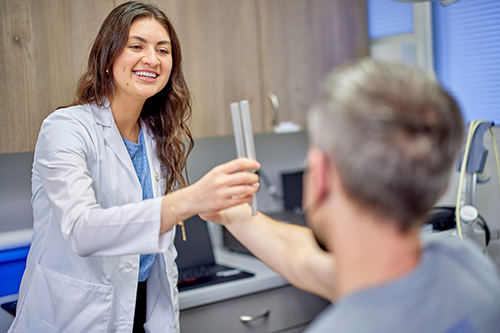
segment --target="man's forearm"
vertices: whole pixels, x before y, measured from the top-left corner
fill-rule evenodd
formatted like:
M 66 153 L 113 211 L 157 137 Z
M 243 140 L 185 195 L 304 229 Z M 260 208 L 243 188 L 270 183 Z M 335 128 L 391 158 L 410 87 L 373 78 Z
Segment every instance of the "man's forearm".
M 312 232 L 310 228 L 276 221 L 260 213 L 254 216 L 249 214 L 226 224 L 227 229 L 250 251 L 267 265 L 284 277 L 292 284 L 302 289 L 319 295 L 332 301 L 335 295 L 334 268 L 335 262 L 332 255 L 320 249 L 316 242 Z

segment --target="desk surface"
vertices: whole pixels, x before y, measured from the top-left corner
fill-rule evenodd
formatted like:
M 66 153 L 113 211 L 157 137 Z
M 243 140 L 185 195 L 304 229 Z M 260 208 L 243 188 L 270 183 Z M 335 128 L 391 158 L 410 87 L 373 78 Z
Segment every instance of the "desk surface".
M 219 264 L 241 269 L 255 274 L 255 276 L 239 280 L 227 282 L 205 287 L 183 291 L 179 293 L 179 301 L 180 309 L 183 310 L 216 302 L 263 291 L 288 285 L 287 281 L 260 261 L 251 255 L 229 251 L 223 248 L 221 240 L 217 241 L 212 233 L 212 242 L 214 246 L 214 253 L 216 261 Z M 282 222 L 305 225 L 304 217 L 286 211 L 284 212 L 278 212 L 267 214 L 271 217 Z
M 245 295 L 280 287 L 288 284 L 288 282 L 256 258 L 249 255 L 231 252 L 220 248 L 214 248 L 215 257 L 218 264 L 225 265 L 241 269 L 255 274 L 255 276 L 249 278 L 217 284 L 200 288 L 183 291 L 179 293 L 179 300 L 180 310 L 183 310 Z

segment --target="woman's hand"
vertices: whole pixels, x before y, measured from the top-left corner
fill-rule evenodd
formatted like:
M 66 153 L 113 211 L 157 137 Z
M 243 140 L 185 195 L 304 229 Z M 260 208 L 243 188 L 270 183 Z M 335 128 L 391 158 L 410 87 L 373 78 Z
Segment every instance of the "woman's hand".
M 199 214 L 204 214 L 217 212 L 231 207 L 250 202 L 253 194 L 257 192 L 259 185 L 258 183 L 259 177 L 254 173 L 245 170 L 257 170 L 261 167 L 257 161 L 246 158 L 239 158 L 215 167 L 198 181 L 192 185 L 180 190 L 171 193 L 172 204 L 175 208 L 176 215 L 181 220 L 185 220 L 194 215 Z
M 244 170 L 257 170 L 261 167 L 257 161 L 246 158 L 239 158 L 220 165 L 211 170 L 197 182 L 191 186 L 192 203 L 197 207 L 193 211 L 197 214 L 217 212 L 218 211 L 244 203 L 249 203 L 252 199 L 252 195 L 257 192 L 259 186 L 258 182 L 260 178 L 255 173 Z

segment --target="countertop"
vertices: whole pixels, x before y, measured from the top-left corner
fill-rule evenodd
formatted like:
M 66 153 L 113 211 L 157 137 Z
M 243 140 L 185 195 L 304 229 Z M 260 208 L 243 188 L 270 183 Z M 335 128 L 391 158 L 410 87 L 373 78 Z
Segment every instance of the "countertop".
M 183 291 L 179 293 L 180 310 L 183 310 L 216 302 L 263 291 L 288 285 L 287 281 L 259 260 L 248 253 L 228 232 L 214 229 L 220 229 L 221 226 L 211 225 L 211 235 L 215 259 L 218 264 L 234 267 L 255 274 L 255 276 L 239 280 Z M 279 221 L 301 225 L 305 225 L 304 217 L 288 211 L 267 213 L 267 215 Z M 239 250 L 236 252 L 227 250 L 228 244 L 230 248 Z M 221 236 L 227 244 L 225 248 Z
M 219 264 L 237 268 L 255 274 L 253 277 L 203 287 L 180 292 L 179 295 L 180 310 L 183 310 L 216 302 L 267 290 L 287 285 L 287 281 L 264 264 L 261 261 L 250 255 L 237 253 L 218 248 L 214 248 L 215 261 Z

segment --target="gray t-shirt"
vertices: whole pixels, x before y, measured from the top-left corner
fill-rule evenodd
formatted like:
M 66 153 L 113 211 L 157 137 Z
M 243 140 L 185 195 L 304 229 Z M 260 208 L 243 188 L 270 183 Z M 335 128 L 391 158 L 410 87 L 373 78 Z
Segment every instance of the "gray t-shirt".
M 414 271 L 398 279 L 386 284 L 358 291 L 331 305 L 320 314 L 308 328 L 306 332 L 347 332 L 351 333 L 366 332 L 458 332 L 462 333 L 477 332 L 500 332 L 500 277 L 492 264 L 487 260 L 482 252 L 473 245 L 454 241 L 433 240 L 424 245 L 422 260 Z

